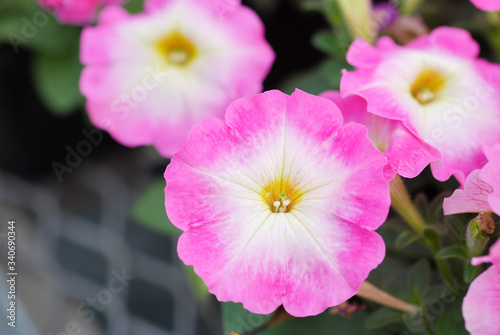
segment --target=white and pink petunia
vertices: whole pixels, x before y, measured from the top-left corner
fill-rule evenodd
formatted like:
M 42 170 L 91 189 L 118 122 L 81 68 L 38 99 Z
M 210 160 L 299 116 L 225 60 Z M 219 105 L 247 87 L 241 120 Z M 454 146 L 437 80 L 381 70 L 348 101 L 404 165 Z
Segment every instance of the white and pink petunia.
M 357 68 L 352 72 L 345 71 L 341 81 L 342 96 L 358 95 L 366 98 L 368 111 L 383 117 L 402 121 L 407 129 L 440 152 L 441 158 L 431 163 L 433 174 L 439 180 L 446 180 L 453 174 L 462 184 L 467 175 L 474 170 L 482 167 L 486 160 L 483 150 L 484 146 L 500 142 L 500 66 L 477 58 L 480 48 L 467 31 L 449 27 L 438 27 L 428 35 L 420 37 L 405 46 L 398 46 L 389 37 L 382 37 L 375 47 L 359 39 L 352 44 L 347 53 L 347 60 Z
M 165 206 L 172 224 L 184 231 L 178 242 L 179 257 L 194 269 L 220 301 L 242 302 L 245 308 L 254 313 L 268 314 L 281 305 L 293 316 L 315 315 L 352 297 L 369 274 L 384 259 L 385 249 L 383 239 L 374 231 L 385 221 L 390 205 L 389 186 L 382 173 L 387 159 L 370 143 L 365 126 L 353 123 L 344 124 L 339 108 L 329 100 L 297 90 L 290 97 L 276 90 L 236 100 L 228 107 L 225 119 L 207 118 L 193 128 L 187 141 L 173 158 L 165 173 L 167 182 Z
M 340 108 L 343 113 L 344 122 L 356 122 L 365 125 L 368 130 L 368 135 L 374 145 L 386 156 L 388 163 L 384 170 L 387 180 L 391 180 L 397 173 L 406 178 L 413 178 L 419 175 L 424 168 L 431 162 L 439 158 L 439 152 L 435 149 L 421 140 L 405 128 L 401 121 L 393 120 L 381 117 L 367 111 L 367 105 L 366 100 L 356 95 L 343 99 L 338 91 L 327 91 L 320 95 L 332 101 Z
M 498 0 L 471 0 L 472 3 L 477 7 L 482 10 L 487 11 L 500 11 L 500 1 Z
M 208 116 L 222 116 L 229 103 L 235 99 L 261 92 L 262 84 L 274 60 L 274 53 L 264 37 L 264 26 L 254 11 L 236 2 L 222 7 L 212 0 L 146 0 L 144 13 L 131 16 L 119 6 L 108 6 L 102 12 L 97 27 L 86 27 L 82 33 L 81 50 L 81 62 L 85 65 L 80 82 L 80 88 L 87 101 L 87 109 L 91 120 L 97 127 L 105 129 L 118 141 L 126 146 L 154 145 L 163 156 L 170 157 L 181 147 L 193 125 Z
M 473 258 L 471 262 L 474 266 L 487 262 L 492 264 L 487 270 L 480 275 L 472 282 L 466 295 L 463 301 L 462 310 L 465 321 L 466 329 L 473 335 L 496 335 L 500 334 L 500 325 L 498 319 L 500 308 L 500 239 L 490 248 L 489 255 L 480 257 Z
M 53 11 L 56 17 L 61 23 L 77 25 L 84 25 L 94 23 L 98 9 L 102 6 L 110 4 L 120 4 L 126 2 L 126 0 L 38 0 L 39 4 L 43 7 Z
M 486 147 L 484 151 L 489 162 L 481 169 L 476 170 L 470 173 L 466 180 L 462 188 L 455 190 L 451 197 L 444 199 L 443 208 L 445 215 L 461 213 L 471 213 L 494 212 L 500 216 L 500 177 L 500 144 L 490 147 Z

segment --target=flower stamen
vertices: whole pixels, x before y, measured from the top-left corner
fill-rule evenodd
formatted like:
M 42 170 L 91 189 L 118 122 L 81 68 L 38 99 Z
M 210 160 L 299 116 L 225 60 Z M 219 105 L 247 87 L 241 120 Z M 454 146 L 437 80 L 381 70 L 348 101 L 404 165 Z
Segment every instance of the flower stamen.
M 294 206 L 298 203 L 302 195 L 302 191 L 296 184 L 292 182 L 287 178 L 277 178 L 264 186 L 261 194 L 263 199 L 268 205 L 270 209 L 273 213 L 287 213 L 291 211 Z
M 432 69 L 428 69 L 419 73 L 419 75 L 415 79 L 411 86 L 410 91 L 413 97 L 421 104 L 426 104 L 432 102 L 437 98 L 437 94 L 443 89 L 446 83 L 445 79 L 440 72 Z
M 189 38 L 178 32 L 174 31 L 158 42 L 157 41 L 156 47 L 158 51 L 167 61 L 169 63 L 176 66 L 184 66 L 188 64 L 196 57 L 197 51 L 196 47 Z

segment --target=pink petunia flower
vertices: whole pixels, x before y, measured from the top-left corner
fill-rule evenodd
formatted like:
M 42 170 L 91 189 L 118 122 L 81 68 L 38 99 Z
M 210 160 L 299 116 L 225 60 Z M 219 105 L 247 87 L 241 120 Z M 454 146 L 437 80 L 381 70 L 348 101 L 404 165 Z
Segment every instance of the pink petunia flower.
M 484 151 L 489 162 L 481 169 L 471 172 L 465 181 L 463 188 L 455 190 L 451 197 L 444 199 L 443 207 L 445 215 L 461 213 L 471 213 L 494 212 L 500 215 L 500 180 L 498 177 L 500 174 L 500 144 L 490 147 L 486 147 Z
M 477 7 L 482 10 L 487 11 L 499 11 L 500 9 L 500 1 L 498 0 L 471 0 L 472 3 Z
M 357 68 L 351 72 L 345 71 L 341 83 L 342 96 L 358 95 L 366 98 L 368 111 L 383 117 L 401 121 L 414 134 L 441 152 L 441 158 L 431 164 L 434 176 L 439 180 L 447 180 L 453 173 L 462 184 L 467 175 L 474 170 L 482 167 L 486 159 L 482 149 L 486 145 L 500 142 L 500 66 L 477 58 L 480 48 L 467 31 L 449 27 L 441 27 L 435 29 L 431 34 L 419 37 L 405 46 L 398 46 L 388 37 L 382 37 L 374 47 L 359 39 L 352 44 L 347 53 L 347 60 Z
M 264 37 L 264 27 L 257 15 L 250 9 L 237 3 L 232 8 L 224 11 L 211 0 L 147 0 L 145 4 L 145 11 L 137 15 L 130 15 L 123 9 L 117 6 L 109 6 L 103 10 L 98 26 L 85 28 L 82 35 L 81 50 L 81 61 L 85 66 L 81 76 L 80 87 L 83 95 L 87 97 L 87 108 L 91 121 L 98 127 L 105 129 L 119 142 L 127 146 L 154 145 L 163 156 L 169 157 L 180 148 L 192 126 L 207 116 L 222 116 L 229 103 L 237 98 L 257 93 L 262 90 L 262 83 L 274 60 L 274 53 Z
M 271 91 L 247 98 L 238 99 L 229 105 L 225 119 L 207 118 L 193 128 L 187 141 L 173 158 L 165 173 L 167 182 L 165 206 L 170 220 L 184 232 L 178 242 L 179 257 L 187 264 L 191 265 L 219 300 L 242 302 L 245 308 L 254 313 L 268 314 L 281 305 L 293 316 L 315 315 L 352 297 L 372 270 L 383 260 L 385 253 L 384 241 L 375 231 L 386 219 L 390 203 L 389 186 L 383 175 L 386 159 L 367 139 L 365 127 L 356 123 L 343 124 L 341 112 L 331 101 L 296 90 L 290 97 L 278 91 Z
M 93 23 L 96 17 L 96 14 L 100 6 L 111 4 L 120 4 L 125 2 L 127 0 L 38 0 L 40 6 L 44 7 L 54 12 L 57 18 L 61 23 L 79 25 L 84 25 Z
M 462 310 L 465 321 L 465 326 L 471 335 L 496 335 L 500 334 L 500 324 L 498 320 L 500 308 L 500 241 L 497 241 L 490 249 L 489 255 L 480 257 L 476 257 L 472 259 L 471 264 L 476 265 L 490 261 L 493 265 L 475 279 L 471 284 L 462 304 Z
M 480 177 L 481 170 L 475 170 L 470 173 L 465 182 L 463 189 L 459 189 L 455 190 L 451 197 L 444 199 L 443 206 L 444 214 L 448 215 L 460 213 L 472 213 L 491 212 L 492 210 L 488 202 L 488 197 L 492 192 L 492 187 Z
M 481 171 L 481 178 L 488 184 L 492 187 L 492 192 L 488 196 L 488 202 L 493 212 L 500 216 L 500 154 L 500 144 L 490 147 L 485 148 L 485 152 L 489 162 L 485 165 Z
M 386 156 L 388 163 L 384 169 L 384 173 L 387 180 L 391 180 L 397 173 L 406 178 L 414 178 L 431 162 L 439 158 L 439 152 L 421 140 L 406 129 L 403 125 L 401 121 L 387 119 L 368 112 L 367 107 L 366 100 L 358 96 L 351 96 L 345 99 L 341 97 L 340 93 L 336 91 L 328 91 L 321 94 L 321 96 L 333 101 L 340 109 L 343 113 L 344 122 L 356 122 L 365 125 L 368 130 L 368 135 L 373 144 Z

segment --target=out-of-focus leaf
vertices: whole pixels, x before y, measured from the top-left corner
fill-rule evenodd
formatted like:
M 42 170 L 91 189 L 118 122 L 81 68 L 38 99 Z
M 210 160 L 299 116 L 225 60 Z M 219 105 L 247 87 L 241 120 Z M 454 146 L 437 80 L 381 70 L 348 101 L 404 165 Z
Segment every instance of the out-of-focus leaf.
M 467 253 L 463 248 L 459 247 L 448 247 L 439 251 L 437 255 L 438 258 L 446 259 L 447 258 L 455 258 L 468 259 L 468 257 Z
M 431 320 L 435 320 L 435 324 L 438 335 L 447 335 L 451 334 L 456 335 L 467 335 L 468 333 L 465 328 L 463 317 L 461 311 L 461 307 L 463 299 L 463 295 L 454 296 L 452 303 L 448 300 L 442 300 L 440 305 L 431 306 L 428 310 L 429 314 Z
M 426 217 L 426 213 L 428 206 L 428 200 L 427 196 L 423 193 L 419 192 L 421 193 L 416 194 L 416 195 L 413 200 L 413 203 L 422 217 L 423 218 L 425 219 Z
M 480 266 L 473 266 L 469 263 L 467 263 L 464 270 L 464 279 L 467 284 L 469 284 L 480 274 L 482 267 Z
M 205 301 L 209 296 L 210 298 L 210 294 L 206 285 L 202 279 L 195 273 L 193 267 L 191 266 L 186 266 L 185 268 L 185 272 L 187 276 L 191 289 L 195 297 L 202 301 Z
M 415 232 L 413 230 L 409 231 L 406 231 L 400 234 L 396 240 L 395 243 L 395 248 L 398 249 L 402 249 L 408 246 L 419 239 L 420 236 Z
M 352 42 L 352 40 L 350 36 L 346 34 L 343 34 L 337 31 L 334 32 L 330 31 L 320 31 L 313 36 L 312 41 L 313 46 L 319 50 L 330 56 L 334 59 L 340 61 L 346 59 L 346 54 Z
M 394 296 L 401 299 L 406 300 L 409 298 L 408 294 L 408 290 L 404 282 L 393 277 L 386 271 L 385 272 L 385 276 L 381 285 L 380 286 L 381 289 Z
M 393 309 L 384 307 L 379 309 L 373 313 L 368 316 L 365 322 L 366 329 L 377 329 L 393 323 L 402 322 L 404 313 Z
M 148 187 L 133 206 L 132 215 L 136 221 L 157 232 L 177 237 L 183 232 L 177 228 L 171 223 L 167 217 L 165 209 L 164 200 L 165 194 L 164 196 L 165 181 L 162 179 L 156 181 L 149 186 Z
M 67 114 L 84 105 L 84 99 L 79 90 L 79 78 L 82 67 L 76 54 L 63 57 L 55 57 L 43 54 L 38 56 L 35 60 L 34 67 L 34 79 L 40 96 L 50 110 L 60 115 Z
M 266 315 L 254 314 L 243 308 L 243 305 L 239 303 L 227 302 L 223 302 L 222 306 L 223 326 L 224 334 L 230 334 L 232 330 L 239 334 L 243 334 L 251 331 L 261 326 L 272 318 L 274 314 L 273 313 Z
M 442 192 L 435 197 L 429 205 L 428 207 L 427 214 L 427 220 L 430 224 L 434 223 L 438 221 L 439 217 L 443 215 L 443 204 L 444 198 L 448 197 L 451 195 L 449 191 L 444 191 L 446 192 Z
M 333 89 L 338 90 L 341 76 L 341 70 L 345 68 L 345 64 L 341 62 L 329 61 L 325 61 L 319 65 L 306 71 L 292 75 L 286 79 L 280 87 L 283 92 L 290 94 L 297 88 L 312 94 L 319 94 L 327 90 L 331 90 Z
M 434 285 L 430 287 L 429 287 L 423 295 L 423 298 L 422 305 L 427 305 L 437 300 L 441 299 L 451 292 L 449 288 L 448 288 L 444 285 Z
M 323 12 L 324 7 L 322 2 L 317 0 L 306 0 L 308 1 L 304 1 L 300 4 L 302 8 L 303 9 L 307 11 Z
M 387 335 L 387 333 L 384 329 L 369 330 L 364 326 L 367 318 L 367 313 L 356 313 L 349 318 L 338 315 L 331 315 L 328 313 L 324 313 L 318 316 L 303 318 L 295 318 L 287 320 L 273 327 L 257 334 L 262 335 L 327 335 L 338 334 L 361 335 Z
M 313 36 L 312 41 L 313 46 L 317 48 L 319 50 L 325 53 L 330 55 L 334 55 L 338 54 L 338 50 L 339 50 L 338 46 L 336 45 L 336 41 L 335 37 L 331 31 L 320 31 Z
M 144 0 L 129 0 L 129 1 L 125 3 L 124 7 L 126 8 L 128 12 L 133 14 L 142 12 L 144 7 Z
M 413 299 L 416 303 L 421 304 L 423 295 L 430 285 L 431 271 L 430 265 L 427 259 L 421 259 L 416 263 L 410 271 L 408 279 L 408 286 L 411 290 Z
M 466 225 L 461 221 L 454 216 L 447 216 L 444 221 L 446 226 L 452 233 L 456 242 L 460 244 L 464 244 L 464 237 L 463 237 Z
M 57 22 L 51 13 L 40 8 L 34 0 L 29 0 L 30 3 L 23 6 L 6 6 L 5 11 L 0 9 L 0 42 L 10 44 L 14 52 L 18 52 L 22 48 L 27 49 L 31 49 L 38 53 L 49 54 L 55 56 L 60 56 L 69 52 L 73 52 L 74 45 L 78 45 L 81 28 L 73 26 L 63 25 Z M 22 3 L 26 0 L 18 0 Z

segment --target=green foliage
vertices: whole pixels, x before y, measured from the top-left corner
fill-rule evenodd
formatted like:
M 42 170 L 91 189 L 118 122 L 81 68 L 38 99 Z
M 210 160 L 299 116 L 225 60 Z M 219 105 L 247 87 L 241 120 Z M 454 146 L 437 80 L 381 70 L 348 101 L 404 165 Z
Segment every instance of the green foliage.
M 41 54 L 35 59 L 34 66 L 34 76 L 35 82 L 39 95 L 50 110 L 59 115 L 65 115 L 84 105 L 84 99 L 79 90 L 78 82 L 82 67 L 77 58 L 77 54 L 58 56 L 54 56 L 47 54 Z
M 223 325 L 224 335 L 227 335 L 234 331 L 241 335 L 245 333 L 256 329 L 262 326 L 272 318 L 274 314 L 264 315 L 254 314 L 243 308 L 243 305 L 239 303 L 228 302 L 224 302 L 222 305 Z
M 124 7 L 126 8 L 128 12 L 133 14 L 141 12 L 143 9 L 144 0 L 129 0 L 129 1 L 125 3 Z
M 441 313 L 437 313 L 442 310 L 441 306 L 435 306 L 433 310 L 437 314 L 436 317 L 435 324 L 438 335 L 447 335 L 451 334 L 456 335 L 467 335 L 468 333 L 465 329 L 464 321 L 462 315 L 461 310 L 463 295 L 453 295 L 441 300 L 441 301 L 444 306 L 444 311 Z
M 297 88 L 312 94 L 319 94 L 327 90 L 338 90 L 341 74 L 341 70 L 347 66 L 343 63 L 334 61 L 325 61 L 306 71 L 294 74 L 286 79 L 280 88 L 285 93 L 290 94 Z
M 163 178 L 162 178 L 149 185 L 134 205 L 132 211 L 132 215 L 135 220 L 145 226 L 155 231 L 160 233 L 177 237 L 181 234 L 181 231 L 172 224 L 167 217 L 164 202 L 164 194 L 165 182 Z
M 409 288 L 412 293 L 412 301 L 419 305 L 423 302 L 423 298 L 425 293 L 430 285 L 431 275 L 431 268 L 429 263 L 427 259 L 420 259 L 413 267 L 408 275 L 408 279 L 407 284 Z
M 317 316 L 305 318 L 295 318 L 284 321 L 269 329 L 258 333 L 258 335 L 327 335 L 338 334 L 361 335 L 388 335 L 387 330 L 383 328 L 374 330 L 374 329 L 368 330 L 365 326 L 366 321 L 368 316 L 367 313 L 355 313 L 349 318 L 338 315 L 331 315 L 327 312 Z
M 34 55 L 33 74 L 36 87 L 40 97 L 48 108 L 57 115 L 65 115 L 84 105 L 84 99 L 79 91 L 78 83 L 82 67 L 79 62 L 78 48 L 81 28 L 77 27 L 61 25 L 54 18 L 52 14 L 41 9 L 35 1 L 31 0 L 4 1 L 0 7 L 0 42 L 11 46 L 13 52 L 18 53 L 22 49 L 31 50 Z
M 390 308 L 383 307 L 374 312 L 368 316 L 365 322 L 366 329 L 376 329 L 381 328 L 390 324 L 395 323 L 402 322 L 404 313 Z
M 312 43 L 314 47 L 335 59 L 339 59 L 340 60 L 344 59 L 348 49 L 352 41 L 350 39 L 340 36 L 329 31 L 320 31 L 313 36 Z
M 185 266 L 184 268 L 191 290 L 196 298 L 202 301 L 203 301 L 207 300 L 210 296 L 210 294 L 206 285 L 202 279 L 195 273 L 193 267 L 191 266 Z
M 408 230 L 410 231 L 405 231 L 401 233 L 398 237 L 395 242 L 395 245 L 396 249 L 403 249 L 419 239 L 420 237 L 416 232 L 412 231 Z
M 456 247 L 448 247 L 441 250 L 437 255 L 438 258 L 446 259 L 447 258 L 455 258 L 468 259 L 468 257 L 467 253 L 463 248 L 454 246 Z

